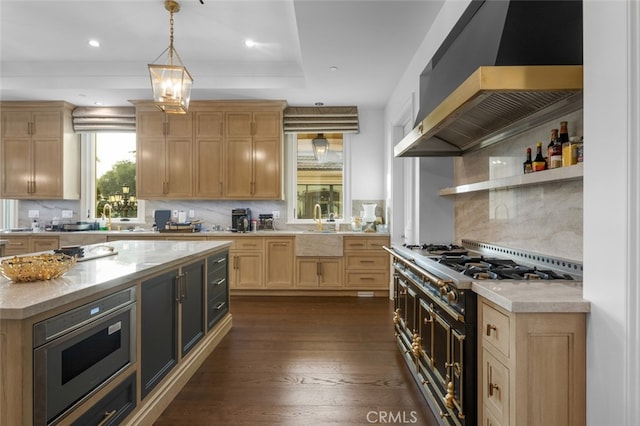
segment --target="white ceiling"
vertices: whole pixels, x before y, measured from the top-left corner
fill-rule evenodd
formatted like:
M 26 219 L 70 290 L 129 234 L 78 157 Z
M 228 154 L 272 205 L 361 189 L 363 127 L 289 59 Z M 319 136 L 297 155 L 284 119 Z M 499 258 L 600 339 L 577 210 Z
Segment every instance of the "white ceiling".
M 424 38 L 444 0 L 202 0 L 180 0 L 181 11 L 175 15 L 175 47 L 194 79 L 192 100 L 228 99 L 285 99 L 292 105 L 312 105 L 316 102 L 332 105 L 383 106 Z M 161 0 L 0 0 L 0 100 L 64 100 L 79 106 L 93 106 L 97 101 L 107 106 L 129 105 L 128 100 L 152 98 L 147 67 L 169 44 L 169 15 Z M 242 44 L 246 38 L 253 38 L 258 45 L 250 50 Z M 100 40 L 101 48 L 93 48 L 88 45 L 89 38 Z

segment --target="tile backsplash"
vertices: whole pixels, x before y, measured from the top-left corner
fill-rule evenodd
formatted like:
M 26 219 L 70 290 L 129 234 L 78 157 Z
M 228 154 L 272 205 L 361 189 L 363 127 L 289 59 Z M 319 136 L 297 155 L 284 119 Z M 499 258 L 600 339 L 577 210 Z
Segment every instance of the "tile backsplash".
M 489 242 L 574 260 L 581 260 L 583 252 L 583 180 L 571 180 L 514 188 L 457 195 L 455 199 L 455 237 L 458 242 L 463 238 Z M 545 152 L 550 139 L 551 128 L 559 128 L 560 121 L 568 121 L 570 135 L 583 136 L 583 115 L 581 110 L 552 121 L 502 142 L 454 159 L 454 175 L 455 185 L 459 185 L 522 174 L 527 146 L 531 148 L 535 157 L 536 142 L 541 141 Z

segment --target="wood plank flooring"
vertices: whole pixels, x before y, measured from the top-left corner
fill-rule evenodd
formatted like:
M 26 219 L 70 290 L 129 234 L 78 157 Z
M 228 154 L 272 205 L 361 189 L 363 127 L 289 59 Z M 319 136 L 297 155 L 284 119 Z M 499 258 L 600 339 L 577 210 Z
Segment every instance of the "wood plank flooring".
M 397 424 L 437 425 L 437 423 L 403 361 L 396 345 L 392 323 L 392 301 L 385 298 L 321 297 L 243 297 L 231 298 L 233 328 L 156 422 L 157 426 L 168 425 L 348 425 Z

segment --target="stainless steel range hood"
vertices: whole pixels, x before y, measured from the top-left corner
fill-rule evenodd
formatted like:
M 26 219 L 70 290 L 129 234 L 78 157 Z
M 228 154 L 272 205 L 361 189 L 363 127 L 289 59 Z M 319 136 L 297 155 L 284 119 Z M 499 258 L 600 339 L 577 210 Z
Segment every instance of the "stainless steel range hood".
M 556 116 L 576 111 L 582 107 L 583 69 L 581 65 L 554 66 L 486 66 L 480 67 L 435 108 L 408 134 L 394 148 L 394 156 L 400 157 L 443 156 L 459 156 L 471 150 L 484 147 L 543 123 Z

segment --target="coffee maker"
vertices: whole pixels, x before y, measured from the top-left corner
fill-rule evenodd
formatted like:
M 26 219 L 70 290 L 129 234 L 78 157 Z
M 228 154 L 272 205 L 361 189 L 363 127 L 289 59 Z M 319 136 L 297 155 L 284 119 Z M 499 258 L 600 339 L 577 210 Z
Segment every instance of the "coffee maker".
M 251 224 L 251 212 L 249 208 L 236 208 L 232 210 L 232 227 L 231 232 L 249 232 Z

